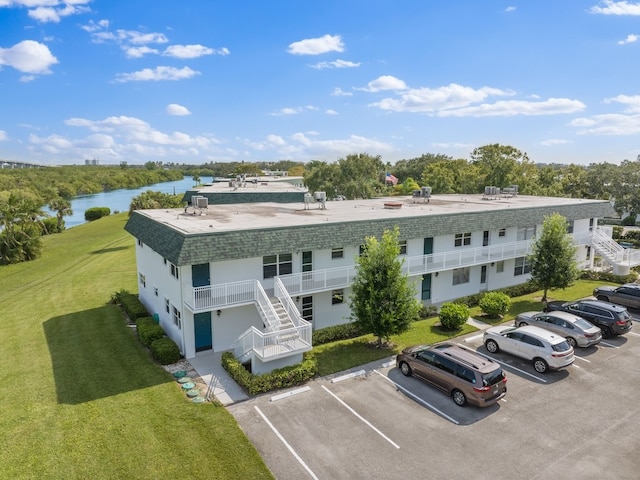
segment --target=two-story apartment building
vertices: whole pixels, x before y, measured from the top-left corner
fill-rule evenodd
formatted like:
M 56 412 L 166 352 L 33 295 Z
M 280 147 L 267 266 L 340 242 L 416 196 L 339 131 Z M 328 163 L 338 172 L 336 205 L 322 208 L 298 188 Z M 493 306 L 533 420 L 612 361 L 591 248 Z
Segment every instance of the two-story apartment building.
M 233 350 L 238 358 L 251 362 L 253 372 L 263 372 L 301 361 L 303 352 L 311 349 L 312 330 L 348 322 L 350 286 L 356 272 L 355 260 L 368 236 L 381 236 L 384 230 L 399 227 L 401 254 L 406 272 L 416 287 L 418 298 L 425 304 L 438 304 L 482 291 L 520 284 L 529 278 L 528 256 L 535 233 L 541 229 L 545 217 L 557 212 L 567 218 L 576 247 L 576 261 L 583 267 L 591 266 L 598 245 L 611 242 L 603 232 L 597 246 L 593 241 L 599 218 L 612 214 L 608 201 L 520 196 L 488 198 L 478 195 L 433 195 L 428 203 L 421 198 L 403 197 L 311 203 L 201 203 L 200 208 L 183 209 L 134 211 L 124 228 L 135 237 L 140 299 L 152 313 L 157 313 L 164 330 L 179 346 L 186 359 L 203 352 Z

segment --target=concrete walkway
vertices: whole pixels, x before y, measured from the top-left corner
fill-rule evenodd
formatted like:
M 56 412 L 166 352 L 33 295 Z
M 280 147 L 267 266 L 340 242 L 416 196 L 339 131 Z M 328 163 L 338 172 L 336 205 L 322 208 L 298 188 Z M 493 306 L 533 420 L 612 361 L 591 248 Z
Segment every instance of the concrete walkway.
M 213 380 L 213 394 L 220 403 L 225 406 L 246 400 L 250 398 L 244 391 L 232 378 L 223 367 L 221 363 L 222 352 L 208 352 L 199 354 L 194 358 L 188 360 L 191 365 L 206 384 L 210 385 Z M 491 326 L 485 323 L 469 317 L 467 322 L 480 330 L 483 330 Z M 363 367 L 355 367 L 351 370 L 358 370 Z

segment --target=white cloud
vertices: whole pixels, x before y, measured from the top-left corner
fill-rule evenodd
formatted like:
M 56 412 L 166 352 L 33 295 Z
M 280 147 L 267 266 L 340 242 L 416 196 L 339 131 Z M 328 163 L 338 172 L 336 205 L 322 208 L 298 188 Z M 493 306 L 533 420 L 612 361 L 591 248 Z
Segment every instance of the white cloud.
M 610 135 L 615 136 L 636 135 L 640 134 L 640 115 L 608 114 L 604 114 L 585 118 L 577 118 L 570 122 L 570 126 L 577 127 L 578 129 L 577 133 L 581 135 Z
M 505 10 L 505 12 L 511 12 L 516 11 L 517 7 L 513 6 L 508 6 Z
M 59 2 L 64 6 L 58 8 L 43 6 L 30 10 L 29 9 L 28 15 L 32 18 L 42 23 L 49 23 L 47 22 L 59 23 L 62 17 L 89 12 L 91 8 L 80 5 L 73 5 L 79 3 L 88 3 L 90 0 L 83 2 Z
M 20 77 L 19 81 L 23 83 L 27 83 L 32 81 L 35 80 L 36 77 L 33 75 L 24 75 Z
M 46 74 L 51 73 L 50 67 L 59 62 L 46 45 L 32 40 L 24 40 L 9 48 L 0 48 L 0 65 L 6 65 L 12 67 L 21 72 L 35 74 Z
M 5 141 L 9 139 L 7 132 L 3 130 L 0 130 L 0 141 Z
M 635 34 L 629 34 L 625 39 L 618 42 L 619 45 L 622 45 L 636 42 L 637 41 L 640 39 L 640 36 Z
M 170 104 L 166 107 L 166 111 L 169 115 L 180 116 L 190 115 L 191 113 L 187 108 L 181 105 L 177 104 Z
M 637 3 L 625 1 L 621 1 L 603 0 L 597 5 L 590 8 L 589 12 L 594 14 L 617 15 L 631 15 L 635 16 L 640 15 L 640 3 Z
M 614 102 L 622 104 L 628 107 L 623 111 L 629 113 L 640 113 L 640 95 L 631 96 L 623 95 L 619 95 L 612 98 L 605 99 L 605 103 L 610 103 Z
M 166 48 L 163 53 L 164 56 L 168 56 L 176 58 L 187 59 L 200 57 L 206 55 L 210 55 L 214 53 L 214 49 L 197 44 L 195 45 L 172 45 Z
M 302 107 L 288 107 L 282 108 L 276 112 L 270 114 L 273 116 L 281 116 L 296 115 L 301 113 L 307 110 L 318 110 L 318 107 L 312 106 L 304 106 Z
M 115 81 L 121 83 L 132 81 L 153 81 L 178 80 L 187 79 L 199 74 L 201 73 L 188 67 L 178 68 L 166 66 L 158 66 L 153 69 L 147 68 L 136 72 L 128 73 L 120 73 L 116 75 Z
M 90 33 L 108 28 L 110 23 L 108 19 L 104 19 L 97 22 L 97 23 L 92 20 L 89 21 L 89 24 L 85 25 L 81 25 L 80 28 Z
M 540 145 L 545 146 L 551 146 L 568 144 L 572 143 L 571 141 L 563 139 L 547 139 L 549 140 L 544 140 L 540 142 Z
M 160 52 L 156 49 L 153 49 L 149 47 L 145 46 L 137 47 L 133 47 L 123 46 L 122 48 L 128 58 L 140 58 L 147 54 L 157 54 Z
M 465 107 L 484 100 L 490 96 L 504 96 L 513 95 L 513 92 L 487 87 L 483 87 L 479 89 L 453 84 L 433 89 L 424 87 L 424 88 L 406 90 L 400 93 L 399 98 L 386 98 L 370 105 L 381 109 L 399 112 L 420 112 L 433 113 L 444 110 Z
M 331 95 L 334 96 L 351 96 L 354 94 L 352 93 L 343 91 L 341 88 L 337 87 L 332 91 Z
M 325 114 L 330 115 L 338 115 L 338 112 L 332 109 L 327 109 L 325 112 Z
M 333 36 L 328 34 L 318 38 L 305 39 L 300 41 L 291 43 L 288 47 L 288 53 L 299 55 L 317 55 L 332 52 L 344 52 L 344 43 L 343 43 L 340 35 L 335 35 Z
M 334 61 L 328 62 L 320 62 L 314 65 L 311 65 L 312 68 L 320 69 L 337 68 L 355 68 L 360 66 L 360 63 L 357 63 L 338 59 Z
M 551 98 L 546 100 L 536 102 L 520 100 L 498 101 L 492 104 L 487 104 L 442 110 L 437 113 L 438 116 L 458 117 L 469 116 L 475 117 L 498 116 L 516 116 L 521 115 L 528 116 L 549 115 L 566 114 L 578 112 L 585 109 L 586 105 L 580 101 L 563 98 Z
M 368 83 L 367 87 L 360 89 L 369 92 L 375 92 L 387 90 L 404 90 L 408 88 L 405 82 L 393 76 L 384 75 Z

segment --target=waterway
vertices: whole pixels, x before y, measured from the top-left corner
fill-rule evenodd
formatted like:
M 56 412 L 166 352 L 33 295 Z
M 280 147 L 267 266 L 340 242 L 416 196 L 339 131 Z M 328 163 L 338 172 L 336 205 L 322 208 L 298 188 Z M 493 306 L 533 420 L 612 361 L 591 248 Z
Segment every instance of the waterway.
M 73 211 L 73 215 L 64 217 L 66 228 L 70 228 L 85 223 L 84 213 L 87 209 L 97 207 L 106 207 L 110 208 L 112 214 L 118 212 L 127 212 L 133 198 L 149 190 L 162 192 L 168 194 L 183 194 L 188 190 L 194 187 L 195 183 L 192 177 L 186 175 L 182 180 L 166 182 L 150 185 L 134 189 L 122 189 L 94 194 L 84 195 L 76 197 L 71 200 L 71 207 Z M 209 183 L 213 181 L 213 177 L 201 177 L 200 183 Z M 55 217 L 56 213 L 45 207 L 45 209 L 50 215 Z

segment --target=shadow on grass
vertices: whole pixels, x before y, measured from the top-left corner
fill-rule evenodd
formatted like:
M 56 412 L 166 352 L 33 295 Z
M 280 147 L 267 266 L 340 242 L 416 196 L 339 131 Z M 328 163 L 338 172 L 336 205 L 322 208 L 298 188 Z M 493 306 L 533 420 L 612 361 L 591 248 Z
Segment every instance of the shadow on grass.
M 126 250 L 132 247 L 128 246 L 120 246 L 118 247 L 106 248 L 92 251 L 90 254 L 101 254 L 119 251 Z
M 51 358 L 58 402 L 62 404 L 77 404 L 154 386 L 172 381 L 171 377 L 161 368 L 152 362 L 146 351 L 139 343 L 135 335 L 129 331 L 118 308 L 112 304 L 100 308 L 74 313 L 52 318 L 44 322 L 43 326 Z

